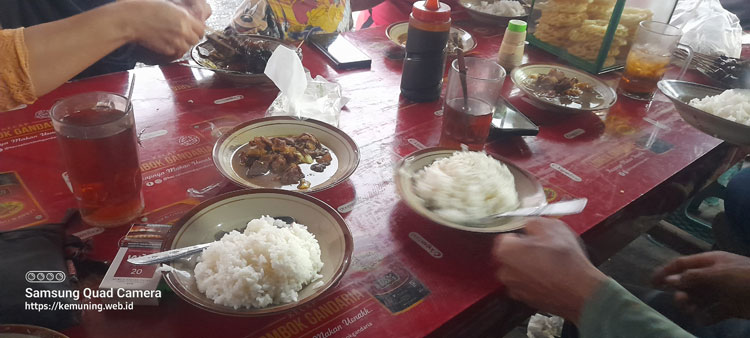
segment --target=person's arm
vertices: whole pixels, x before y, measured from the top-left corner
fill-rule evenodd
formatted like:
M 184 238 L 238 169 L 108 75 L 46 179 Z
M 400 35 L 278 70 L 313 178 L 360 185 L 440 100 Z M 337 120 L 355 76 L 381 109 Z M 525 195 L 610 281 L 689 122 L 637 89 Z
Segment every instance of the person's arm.
M 693 337 L 637 299 L 592 265 L 584 253 L 581 244 L 575 234 L 562 221 L 543 218 L 536 218 L 526 224 L 525 234 L 505 234 L 498 236 L 493 251 L 494 258 L 500 265 L 497 275 L 500 281 L 506 286 L 509 296 L 541 311 L 556 314 L 577 324 L 584 338 L 635 337 Z
M 65 19 L 29 27 L 24 30 L 24 39 L 28 54 L 28 68 L 35 95 L 40 96 L 54 89 L 112 51 L 129 42 L 136 42 L 158 53 L 178 58 L 200 39 L 205 28 L 203 23 L 194 18 L 184 9 L 169 2 L 155 1 L 127 1 L 109 4 Z
M 584 304 L 577 325 L 581 338 L 628 338 L 632 337 L 647 338 L 657 338 L 668 337 L 673 338 L 694 337 L 647 305 L 634 296 L 612 279 L 606 279 Z

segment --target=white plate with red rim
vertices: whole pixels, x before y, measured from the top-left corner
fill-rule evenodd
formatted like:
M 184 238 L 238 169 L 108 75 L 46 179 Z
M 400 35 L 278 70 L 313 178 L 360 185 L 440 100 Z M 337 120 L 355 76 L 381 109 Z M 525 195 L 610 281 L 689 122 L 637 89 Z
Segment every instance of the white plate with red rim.
M 292 217 L 295 222 L 307 226 L 307 230 L 315 236 L 321 248 L 321 259 L 324 265 L 319 273 L 323 276 L 319 287 L 313 282 L 304 286 L 299 292 L 298 302 L 270 305 L 263 308 L 235 308 L 218 304 L 199 291 L 194 276 L 194 269 L 200 255 L 198 254 L 174 261 L 169 264 L 175 270 L 166 272 L 164 278 L 168 285 L 180 297 L 192 305 L 207 311 L 224 315 L 250 317 L 276 314 L 290 310 L 314 300 L 336 285 L 348 268 L 353 250 L 353 240 L 346 222 L 332 207 L 320 200 L 305 194 L 275 189 L 255 189 L 234 191 L 208 199 L 192 209 L 175 223 L 163 245 L 161 250 L 171 250 L 216 241 L 217 234 L 230 232 L 234 230 L 242 231 L 250 220 L 266 215 L 273 217 Z
M 301 119 L 283 116 L 276 116 L 257 119 L 241 123 L 222 135 L 217 141 L 213 149 L 213 160 L 220 173 L 238 185 L 248 188 L 272 188 L 309 193 L 315 192 L 330 188 L 346 180 L 357 168 L 360 158 L 360 152 L 355 142 L 345 133 L 332 125 L 313 119 Z M 312 183 L 308 189 L 298 189 L 296 184 L 283 185 L 275 179 L 275 175 L 268 174 L 251 178 L 247 173 L 247 167 L 241 164 L 239 160 L 240 154 L 253 138 L 263 136 L 267 137 L 296 136 L 304 133 L 311 133 L 331 154 L 333 159 L 323 172 L 315 172 L 310 169 L 310 164 L 300 164 L 300 168 L 305 175 L 304 179 Z

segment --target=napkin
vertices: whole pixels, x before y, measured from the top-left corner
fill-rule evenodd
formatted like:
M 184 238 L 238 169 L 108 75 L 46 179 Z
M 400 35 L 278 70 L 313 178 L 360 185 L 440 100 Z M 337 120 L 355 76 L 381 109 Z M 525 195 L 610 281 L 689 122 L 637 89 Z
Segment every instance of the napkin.
M 319 75 L 313 80 L 309 72 L 305 70 L 296 52 L 284 46 L 279 46 L 274 51 L 267 64 L 264 72 L 281 91 L 267 111 L 267 116 L 293 116 L 299 118 L 309 118 L 319 120 L 337 126 L 340 112 L 349 99 L 343 96 L 341 85 L 327 80 Z

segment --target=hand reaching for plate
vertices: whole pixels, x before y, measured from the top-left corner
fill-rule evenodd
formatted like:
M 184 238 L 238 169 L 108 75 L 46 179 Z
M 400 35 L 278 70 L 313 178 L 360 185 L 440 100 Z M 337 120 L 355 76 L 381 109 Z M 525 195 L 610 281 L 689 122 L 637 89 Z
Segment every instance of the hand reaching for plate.
M 589 299 L 607 277 L 592 265 L 586 256 L 576 235 L 566 224 L 558 220 L 543 218 L 535 218 L 525 225 L 525 234 L 502 234 L 497 237 L 493 251 L 493 258 L 502 265 L 497 272 L 498 279 L 507 287 L 510 297 L 523 302 L 539 310 L 556 314 L 574 322 L 578 321 L 585 302 Z

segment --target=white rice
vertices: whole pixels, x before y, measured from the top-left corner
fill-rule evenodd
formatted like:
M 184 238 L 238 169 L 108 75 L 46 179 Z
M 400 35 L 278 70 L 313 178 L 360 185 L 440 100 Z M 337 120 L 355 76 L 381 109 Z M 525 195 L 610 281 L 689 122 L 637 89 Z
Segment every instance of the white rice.
M 502 163 L 482 152 L 459 151 L 447 158 L 439 159 L 416 173 L 413 178 L 415 194 L 425 201 L 426 207 L 447 220 L 462 223 L 490 215 L 516 209 L 519 205 L 518 193 L 515 189 L 514 177 L 508 168 Z
M 305 285 L 322 277 L 319 273 L 323 266 L 320 246 L 314 235 L 308 231 L 306 226 L 295 223 L 289 224 L 266 216 L 249 222 L 243 233 L 233 231 L 223 236 L 220 241 L 214 242 L 203 252 L 199 262 L 194 269 L 198 289 L 217 304 L 234 307 L 261 308 L 273 304 L 280 304 L 298 301 L 298 292 Z
M 750 126 L 750 90 L 744 89 L 729 89 L 718 95 L 706 97 L 702 99 L 694 99 L 689 102 L 689 105 L 714 115 L 749 126 Z
M 499 16 L 512 17 L 524 16 L 526 12 L 524 8 L 519 1 L 507 0 L 501 0 L 492 2 L 485 1 L 481 1 L 479 6 L 474 9 L 486 13 Z

